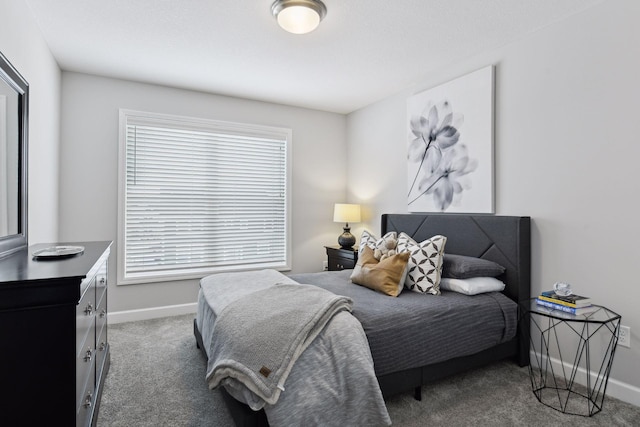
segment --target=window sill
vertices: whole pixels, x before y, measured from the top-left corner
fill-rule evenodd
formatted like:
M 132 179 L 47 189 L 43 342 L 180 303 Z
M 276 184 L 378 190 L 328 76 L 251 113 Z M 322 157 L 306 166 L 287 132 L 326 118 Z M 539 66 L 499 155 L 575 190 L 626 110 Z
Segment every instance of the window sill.
M 246 266 L 232 266 L 193 270 L 193 269 L 182 271 L 171 271 L 159 274 L 142 274 L 131 276 L 126 278 L 118 277 L 117 286 L 121 286 L 145 284 L 174 281 L 174 282 L 198 279 L 199 280 L 209 275 L 220 273 L 251 271 L 269 269 L 274 269 L 282 272 L 287 271 L 291 271 L 290 265 L 274 264 L 262 264 L 264 265 Z

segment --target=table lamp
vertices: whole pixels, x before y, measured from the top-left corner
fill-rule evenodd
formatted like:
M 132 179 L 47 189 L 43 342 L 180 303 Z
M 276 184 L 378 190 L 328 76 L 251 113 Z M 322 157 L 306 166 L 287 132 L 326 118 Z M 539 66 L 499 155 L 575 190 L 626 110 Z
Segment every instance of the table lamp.
M 350 232 L 349 223 L 360 222 L 361 220 L 361 212 L 360 205 L 356 204 L 335 204 L 334 209 L 334 216 L 333 221 L 345 223 L 343 229 L 343 233 L 339 236 L 338 241 L 339 244 L 342 248 L 349 249 L 355 245 L 356 239 Z

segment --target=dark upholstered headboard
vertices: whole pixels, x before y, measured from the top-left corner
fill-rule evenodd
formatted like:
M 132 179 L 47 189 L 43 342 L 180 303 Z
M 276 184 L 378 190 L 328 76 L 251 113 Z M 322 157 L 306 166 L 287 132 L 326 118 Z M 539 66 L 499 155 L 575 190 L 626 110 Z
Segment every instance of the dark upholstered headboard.
M 506 285 L 503 293 L 516 302 L 522 302 L 530 298 L 531 262 L 530 217 L 452 214 L 382 214 L 381 231 L 383 235 L 389 231 L 404 232 L 419 243 L 437 234 L 446 236 L 445 253 L 464 255 L 491 260 L 505 267 L 506 271 L 501 278 Z

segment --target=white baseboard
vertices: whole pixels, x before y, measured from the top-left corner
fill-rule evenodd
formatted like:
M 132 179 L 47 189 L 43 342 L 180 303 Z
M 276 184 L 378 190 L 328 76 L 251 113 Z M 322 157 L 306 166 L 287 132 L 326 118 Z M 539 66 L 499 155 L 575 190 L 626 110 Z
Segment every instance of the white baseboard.
M 188 304 L 184 304 L 151 308 L 111 312 L 108 313 L 108 323 L 113 324 L 133 321 L 137 321 L 188 314 L 195 314 L 197 310 L 197 303 L 190 303 Z
M 615 379 L 609 378 L 608 386 L 607 391 L 607 396 L 611 396 L 623 401 L 634 405 L 640 407 L 640 388 L 634 386 Z
M 631 404 L 640 407 L 640 388 L 609 377 L 607 385 L 605 401 L 604 405 L 606 406 L 606 397 L 612 397 Z M 550 357 L 553 368 L 556 372 L 560 372 L 562 366 L 560 360 Z M 570 363 L 565 362 L 564 365 L 565 369 L 571 370 L 572 366 Z M 531 351 L 531 360 L 537 360 L 535 358 L 540 356 Z M 586 371 L 582 368 L 578 368 L 583 377 L 586 378 Z M 594 381 L 596 376 L 593 372 L 591 375 Z M 579 374 L 576 378 L 577 383 L 580 378 Z

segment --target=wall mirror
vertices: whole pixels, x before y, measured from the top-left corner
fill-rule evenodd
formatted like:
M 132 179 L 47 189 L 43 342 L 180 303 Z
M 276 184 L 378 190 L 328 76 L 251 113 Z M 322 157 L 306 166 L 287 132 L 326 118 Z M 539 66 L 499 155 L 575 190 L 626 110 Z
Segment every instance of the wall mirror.
M 28 84 L 0 51 L 0 258 L 26 247 L 28 243 L 27 232 L 27 195 L 28 111 Z

